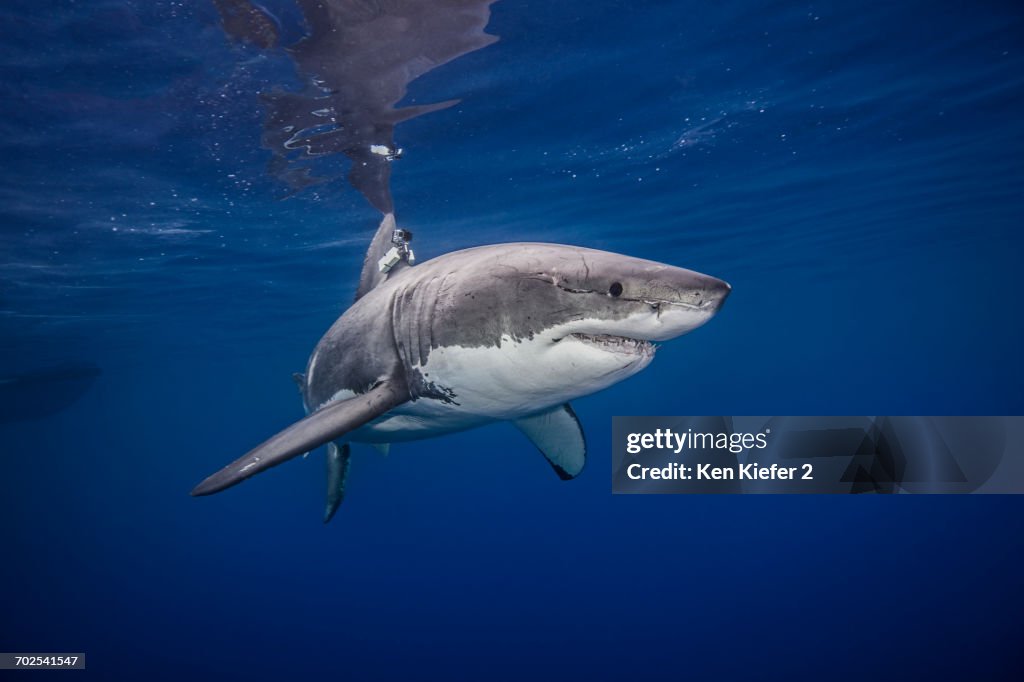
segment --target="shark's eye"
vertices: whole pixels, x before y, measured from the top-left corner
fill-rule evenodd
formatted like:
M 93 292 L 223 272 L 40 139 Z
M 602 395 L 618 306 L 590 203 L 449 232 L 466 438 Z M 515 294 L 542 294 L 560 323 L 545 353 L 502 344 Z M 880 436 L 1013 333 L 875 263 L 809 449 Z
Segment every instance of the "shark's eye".
M 622 285 L 618 282 L 613 282 L 610 287 L 608 293 L 613 297 L 617 297 L 621 295 L 623 291 Z

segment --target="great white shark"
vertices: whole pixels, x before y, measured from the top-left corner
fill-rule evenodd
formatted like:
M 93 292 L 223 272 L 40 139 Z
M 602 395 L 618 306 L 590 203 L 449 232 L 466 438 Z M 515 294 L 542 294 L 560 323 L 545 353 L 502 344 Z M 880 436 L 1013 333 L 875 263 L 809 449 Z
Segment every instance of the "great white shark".
M 365 258 L 355 303 L 328 329 L 311 354 L 304 374 L 295 375 L 308 415 L 201 482 L 191 493 L 197 496 L 219 492 L 271 467 L 327 443 L 328 487 L 325 521 L 330 520 L 343 498 L 350 457 L 349 442 L 370 443 L 384 449 L 391 443 L 429 438 L 503 420 L 512 422 L 538 448 L 561 478 L 570 479 L 582 472 L 586 456 L 585 437 L 570 401 L 612 386 L 644 369 L 655 358 L 655 342 L 670 340 L 698 328 L 718 312 L 731 289 L 720 279 L 679 267 L 589 248 L 547 243 L 505 243 L 455 251 L 412 267 L 407 250 L 389 267 L 402 243 L 392 214 L 385 215 Z

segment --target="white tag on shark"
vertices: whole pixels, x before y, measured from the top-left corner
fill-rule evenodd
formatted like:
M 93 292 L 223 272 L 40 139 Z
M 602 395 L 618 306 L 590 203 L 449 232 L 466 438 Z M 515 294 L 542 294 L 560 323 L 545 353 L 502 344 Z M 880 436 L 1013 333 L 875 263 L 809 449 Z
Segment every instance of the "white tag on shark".
M 572 479 L 580 473 L 585 465 L 586 451 L 585 437 L 581 426 L 569 402 L 541 413 L 520 419 L 513 422 L 543 454 L 561 479 L 566 480 Z

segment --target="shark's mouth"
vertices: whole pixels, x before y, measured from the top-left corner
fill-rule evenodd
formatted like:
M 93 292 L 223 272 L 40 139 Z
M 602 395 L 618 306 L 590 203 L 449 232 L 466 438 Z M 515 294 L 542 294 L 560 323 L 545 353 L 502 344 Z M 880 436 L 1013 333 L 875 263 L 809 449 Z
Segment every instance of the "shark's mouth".
M 633 355 L 653 355 L 657 347 L 652 342 L 645 340 L 612 335 L 596 334 L 570 333 L 567 337 L 602 350 Z

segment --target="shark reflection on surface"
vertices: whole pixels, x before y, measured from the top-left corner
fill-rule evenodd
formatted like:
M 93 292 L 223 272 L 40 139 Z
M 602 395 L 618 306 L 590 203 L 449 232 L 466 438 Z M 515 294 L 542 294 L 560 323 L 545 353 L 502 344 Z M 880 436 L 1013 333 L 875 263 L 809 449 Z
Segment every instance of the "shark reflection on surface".
M 497 36 L 485 33 L 493 0 L 392 0 L 373 2 L 354 0 L 295 0 L 305 20 L 306 36 L 284 49 L 305 85 L 299 93 L 276 88 L 262 94 L 265 113 L 262 143 L 272 154 L 269 171 L 296 192 L 329 179 L 314 176 L 309 163 L 315 158 L 340 153 L 351 161 L 347 180 L 384 214 L 394 212 L 390 186 L 391 163 L 402 154 L 393 141 L 395 124 L 458 104 L 458 99 L 398 108 L 411 82 L 439 66 L 498 41 Z M 246 43 L 269 50 L 279 44 L 279 29 L 276 19 L 260 6 L 245 0 L 217 0 L 222 29 L 232 43 Z

